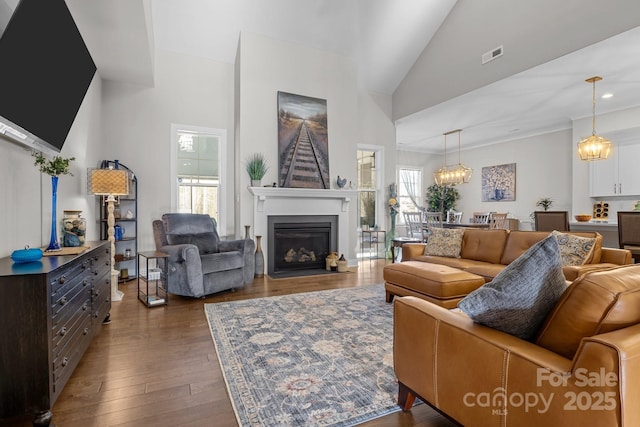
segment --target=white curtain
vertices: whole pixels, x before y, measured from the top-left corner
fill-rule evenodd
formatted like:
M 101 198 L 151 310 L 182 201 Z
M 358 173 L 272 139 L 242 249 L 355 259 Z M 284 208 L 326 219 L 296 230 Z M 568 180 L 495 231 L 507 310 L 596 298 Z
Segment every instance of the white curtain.
M 404 169 L 400 169 L 399 174 L 401 183 L 404 187 L 410 199 L 415 207 L 419 210 L 424 210 L 424 208 L 418 204 L 417 183 L 413 179 L 413 175 L 410 170 Z

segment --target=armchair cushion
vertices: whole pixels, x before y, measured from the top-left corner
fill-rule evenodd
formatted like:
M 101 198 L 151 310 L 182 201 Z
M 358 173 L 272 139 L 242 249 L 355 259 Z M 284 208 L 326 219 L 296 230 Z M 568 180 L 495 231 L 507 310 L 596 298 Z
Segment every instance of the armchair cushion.
M 212 232 L 203 232 L 205 233 L 183 234 L 167 234 L 167 240 L 170 245 L 189 244 L 195 245 L 198 249 L 200 254 L 206 254 L 217 253 L 219 250 L 219 243 L 216 234 Z
M 243 254 L 237 251 L 232 251 L 228 252 L 224 252 L 205 254 L 201 255 L 202 273 L 205 274 L 242 268 L 244 263 Z
M 566 284 L 562 270 L 559 247 L 555 237 L 549 236 L 533 246 L 499 273 L 493 280 L 472 292 L 458 304 L 459 308 L 466 313 L 476 322 L 527 340 L 532 339 L 566 288 Z

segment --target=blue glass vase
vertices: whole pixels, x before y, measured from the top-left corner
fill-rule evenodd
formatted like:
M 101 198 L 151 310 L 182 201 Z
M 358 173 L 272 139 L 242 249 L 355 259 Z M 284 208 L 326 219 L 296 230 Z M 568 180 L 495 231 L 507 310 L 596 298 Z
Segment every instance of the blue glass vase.
M 57 192 L 58 176 L 51 176 L 52 190 L 52 214 L 51 231 L 51 235 L 49 245 L 46 250 L 49 251 L 56 251 L 61 249 L 58 242 L 57 233 L 56 206 L 57 196 Z

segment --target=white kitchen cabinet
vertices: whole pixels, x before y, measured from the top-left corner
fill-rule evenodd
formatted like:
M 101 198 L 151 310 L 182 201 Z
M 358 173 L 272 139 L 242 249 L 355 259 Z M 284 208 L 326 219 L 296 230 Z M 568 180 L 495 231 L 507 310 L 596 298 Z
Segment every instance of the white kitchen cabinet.
M 639 165 L 640 159 L 640 144 L 634 144 L 632 145 L 624 145 L 614 146 L 612 155 L 607 160 L 594 161 L 590 163 L 590 197 L 618 196 L 640 196 L 640 169 Z

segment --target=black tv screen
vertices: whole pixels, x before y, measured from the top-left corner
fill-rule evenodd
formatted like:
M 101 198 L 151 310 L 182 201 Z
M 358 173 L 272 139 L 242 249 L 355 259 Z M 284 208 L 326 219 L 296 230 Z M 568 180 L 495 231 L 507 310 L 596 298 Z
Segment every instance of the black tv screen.
M 96 67 L 68 8 L 64 0 L 21 0 L 8 21 L 6 15 L 10 7 L 10 0 L 0 0 L 0 11 L 3 15 L 0 20 L 0 125 L 4 123 L 20 133 L 25 133 L 35 140 L 34 147 L 42 143 L 48 148 L 60 152 L 95 73 Z M 16 141 L 15 133 L 4 132 L 6 136 L 12 136 Z M 2 22 L 7 23 L 2 33 Z

